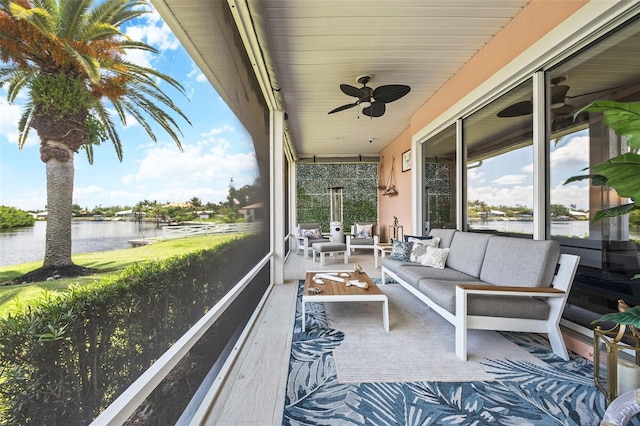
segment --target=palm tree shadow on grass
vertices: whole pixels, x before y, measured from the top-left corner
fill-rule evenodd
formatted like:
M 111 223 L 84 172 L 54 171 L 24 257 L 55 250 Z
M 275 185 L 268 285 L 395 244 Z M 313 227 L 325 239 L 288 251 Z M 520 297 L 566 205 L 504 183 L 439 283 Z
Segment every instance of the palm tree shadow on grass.
M 73 264 L 59 267 L 51 266 L 43 267 L 30 271 L 3 284 L 4 285 L 11 285 L 24 284 L 38 282 L 49 281 L 64 278 L 75 278 L 75 277 L 91 275 L 102 271 Z

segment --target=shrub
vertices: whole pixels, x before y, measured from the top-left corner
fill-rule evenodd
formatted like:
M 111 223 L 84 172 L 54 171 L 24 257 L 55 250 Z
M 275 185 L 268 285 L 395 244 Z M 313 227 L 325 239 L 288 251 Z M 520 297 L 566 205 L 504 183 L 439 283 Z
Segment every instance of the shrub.
M 262 245 L 255 241 L 258 235 L 231 241 L 215 248 L 160 261 L 136 264 L 121 273 L 89 286 L 73 288 L 59 295 L 45 293 L 37 303 L 23 307 L 22 312 L 0 320 L 0 421 L 5 424 L 36 424 L 40 425 L 87 424 L 101 412 L 229 290 L 254 262 Z
M 11 207 L 5 206 L 0 206 L 0 229 L 6 229 L 10 228 L 19 227 L 32 226 L 35 222 L 35 218 L 30 214 L 28 212 Z

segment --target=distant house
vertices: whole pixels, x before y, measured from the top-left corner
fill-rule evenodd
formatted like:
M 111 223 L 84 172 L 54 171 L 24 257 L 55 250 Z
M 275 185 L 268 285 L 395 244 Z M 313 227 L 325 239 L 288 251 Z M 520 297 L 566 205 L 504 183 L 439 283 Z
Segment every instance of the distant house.
M 48 216 L 48 211 L 42 211 L 44 212 L 32 213 L 32 215 L 38 220 L 46 220 Z
M 130 210 L 125 210 L 117 212 L 115 214 L 116 217 L 132 217 L 133 215 L 133 210 L 129 209 Z
M 144 216 L 146 216 L 146 212 L 135 212 L 131 209 L 127 210 L 120 211 L 115 213 L 115 216 L 119 218 L 127 218 L 132 220 L 135 219 L 140 219 Z
M 256 203 L 242 207 L 239 211 L 243 215 L 245 220 L 250 222 L 262 219 L 263 217 L 263 203 Z
M 212 211 L 199 211 L 195 213 L 198 215 L 199 219 L 210 219 L 214 212 Z

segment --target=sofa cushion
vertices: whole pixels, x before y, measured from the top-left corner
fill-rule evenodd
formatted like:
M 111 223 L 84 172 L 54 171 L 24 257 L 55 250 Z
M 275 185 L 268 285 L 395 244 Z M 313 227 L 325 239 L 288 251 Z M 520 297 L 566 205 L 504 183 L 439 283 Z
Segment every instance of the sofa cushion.
M 469 295 L 467 303 L 467 315 L 499 317 L 533 319 L 544 320 L 548 318 L 549 310 L 549 306 L 546 301 L 528 297 L 491 296 L 489 295 Z M 455 293 L 457 284 L 478 284 L 478 282 L 456 282 L 437 280 L 430 280 L 424 279 L 419 281 L 418 285 L 418 289 L 430 299 L 437 304 L 455 316 Z
M 560 247 L 558 242 L 547 240 L 534 240 L 510 237 L 493 236 L 488 242 L 480 276 L 481 280 L 494 285 L 522 286 L 531 287 L 550 287 L 560 255 Z
M 446 248 L 450 247 L 451 242 L 457 230 L 453 229 L 431 229 L 429 235 L 435 238 L 436 237 L 440 238 L 440 242 L 439 247 Z
M 373 246 L 374 244 L 374 239 L 372 238 L 359 238 L 355 237 L 357 238 L 351 238 L 350 241 L 350 245 L 368 245 Z
M 487 242 L 495 236 L 490 234 L 486 234 L 467 232 L 456 232 L 453 237 L 450 247 L 450 252 L 447 261 L 447 266 L 475 277 L 480 277 L 480 273 L 485 257 L 485 253 L 487 246 Z
M 478 283 L 479 279 L 468 275 L 450 268 L 439 269 L 435 268 L 431 268 L 409 262 L 405 262 L 394 260 L 386 257 L 382 259 L 382 266 L 388 270 L 398 275 L 398 277 L 404 281 L 409 279 L 416 280 L 425 279 L 448 280 L 456 283 L 463 282 L 469 282 Z M 417 285 L 415 282 L 410 284 Z
M 423 259 L 422 265 L 429 267 L 440 269 L 444 269 L 449 252 L 450 248 L 439 248 L 431 246 L 427 246 L 426 254 Z
M 302 237 L 312 239 L 318 239 L 323 237 L 320 228 L 308 229 L 302 229 L 302 227 L 299 231 L 299 235 Z
M 423 260 L 427 253 L 427 247 L 438 247 L 440 240 L 438 237 L 424 240 L 420 239 L 409 238 L 407 242 L 411 242 L 413 243 L 410 255 L 410 262 L 422 264 Z
M 393 239 L 392 240 L 392 244 L 391 251 L 389 257 L 390 259 L 404 261 L 410 261 L 410 256 L 411 250 L 413 243 L 411 242 L 405 242 Z
M 372 238 L 373 232 L 373 224 L 371 223 L 356 223 L 355 226 L 355 237 L 358 238 Z

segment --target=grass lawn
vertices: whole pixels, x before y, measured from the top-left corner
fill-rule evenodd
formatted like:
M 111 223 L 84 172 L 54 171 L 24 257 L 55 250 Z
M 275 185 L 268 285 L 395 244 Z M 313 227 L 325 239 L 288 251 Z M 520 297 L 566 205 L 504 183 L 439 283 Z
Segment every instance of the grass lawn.
M 43 291 L 55 293 L 63 291 L 72 285 L 83 285 L 95 282 L 109 274 L 117 273 L 134 263 L 152 260 L 160 260 L 194 251 L 211 248 L 225 242 L 240 237 L 239 233 L 234 235 L 208 236 L 162 241 L 142 247 L 98 252 L 78 254 L 73 256 L 74 263 L 78 265 L 101 271 L 93 275 L 18 285 L 0 285 L 0 317 L 4 317 L 19 308 L 16 302 L 24 305 L 30 300 L 41 298 Z M 29 263 L 0 267 L 0 283 L 4 283 L 41 266 L 43 262 L 31 262 Z

